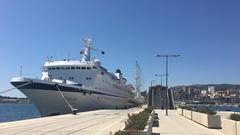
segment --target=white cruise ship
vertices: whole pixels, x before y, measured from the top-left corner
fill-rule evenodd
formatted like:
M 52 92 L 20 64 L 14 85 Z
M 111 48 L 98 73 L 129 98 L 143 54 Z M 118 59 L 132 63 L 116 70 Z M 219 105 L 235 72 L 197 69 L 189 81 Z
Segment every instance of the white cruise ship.
M 69 113 L 73 113 L 97 109 L 108 108 L 124 108 L 130 106 L 134 101 L 133 85 L 127 84 L 127 80 L 123 77 L 120 69 L 117 69 L 115 73 L 108 72 L 105 68 L 101 66 L 101 63 L 98 59 L 90 57 L 90 51 L 92 50 L 104 52 L 98 49 L 92 47 L 90 38 L 86 38 L 84 41 L 85 45 L 83 50 L 81 51 L 81 55 L 83 56 L 82 60 L 76 60 L 76 61 L 65 59 L 67 60 L 57 61 L 48 60 L 44 65 L 42 73 L 42 78 L 38 79 L 19 77 L 15 77 L 11 80 L 11 84 L 13 85 L 28 97 L 34 104 L 38 109 L 42 117 L 43 116 L 56 115 Z

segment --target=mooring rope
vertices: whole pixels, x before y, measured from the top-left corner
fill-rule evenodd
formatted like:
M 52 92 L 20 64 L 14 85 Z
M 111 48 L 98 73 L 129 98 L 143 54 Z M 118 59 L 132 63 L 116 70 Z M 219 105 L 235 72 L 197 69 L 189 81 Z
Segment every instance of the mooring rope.
M 27 85 L 31 83 L 32 83 L 32 81 L 28 81 L 30 82 L 27 82 L 23 84 L 19 85 L 9 89 L 1 91 L 0 94 L 0 95 L 6 93 L 15 89 L 17 89 Z
M 58 86 L 58 84 L 56 84 L 56 88 L 57 88 L 60 94 L 64 100 L 67 104 L 69 108 L 70 108 L 74 115 L 75 114 L 76 114 L 77 109 L 74 109 L 72 106 L 67 100 L 63 94 Z

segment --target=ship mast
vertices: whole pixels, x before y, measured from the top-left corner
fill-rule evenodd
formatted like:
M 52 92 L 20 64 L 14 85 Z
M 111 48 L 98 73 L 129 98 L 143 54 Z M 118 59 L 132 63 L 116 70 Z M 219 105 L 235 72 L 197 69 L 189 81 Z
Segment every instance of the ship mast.
M 84 49 L 80 51 L 80 53 L 83 57 L 82 56 L 82 61 L 86 61 L 84 62 L 89 61 L 91 60 L 91 52 L 90 54 L 91 50 L 96 51 L 101 51 L 102 54 L 104 54 L 104 51 L 100 50 L 102 49 L 97 49 L 92 47 L 92 39 L 88 37 L 83 40 L 84 42 Z
M 90 52 L 92 40 L 91 38 L 85 38 L 84 41 L 84 49 L 80 52 L 83 56 L 82 61 L 90 61 L 91 56 L 90 58 Z
M 140 89 L 142 85 L 141 80 L 141 70 L 140 66 L 136 60 L 136 98 L 140 98 L 141 96 Z

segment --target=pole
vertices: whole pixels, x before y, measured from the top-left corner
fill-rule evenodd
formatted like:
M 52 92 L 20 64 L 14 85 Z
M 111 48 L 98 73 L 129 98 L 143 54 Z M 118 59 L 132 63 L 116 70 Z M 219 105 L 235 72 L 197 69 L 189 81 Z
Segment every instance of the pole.
M 153 86 L 152 87 L 153 83 L 152 85 L 153 81 L 152 79 L 151 81 L 151 86 L 152 98 L 152 102 L 151 106 L 154 107 L 154 92 L 152 88 Z
M 162 85 L 162 74 L 161 76 L 161 87 Z
M 22 64 L 20 67 L 20 76 L 22 76 Z
M 168 56 L 166 56 L 166 116 L 168 116 Z
M 161 87 L 162 85 L 162 80 L 163 76 L 166 76 L 166 74 L 155 74 L 155 76 L 160 76 L 161 78 L 160 77 L 161 81 Z
M 178 57 L 181 55 L 161 55 L 158 54 L 154 56 L 157 57 L 165 57 L 166 59 L 166 116 L 168 116 L 169 101 L 169 98 L 168 94 L 169 96 L 168 91 L 168 57 Z

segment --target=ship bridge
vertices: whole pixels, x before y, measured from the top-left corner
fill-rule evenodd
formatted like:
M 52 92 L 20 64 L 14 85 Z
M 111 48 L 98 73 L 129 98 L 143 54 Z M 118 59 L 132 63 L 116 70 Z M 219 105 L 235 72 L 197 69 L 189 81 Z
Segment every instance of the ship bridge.
M 52 62 L 46 62 L 44 65 L 44 69 L 45 71 L 56 70 L 74 69 L 89 69 L 87 70 L 93 69 L 97 69 L 98 65 L 97 65 L 92 62 L 86 62 L 88 63 L 77 61 L 54 61 Z
M 50 80 L 53 79 L 68 80 L 73 81 L 79 83 L 89 84 L 90 83 L 89 81 L 96 77 L 95 76 L 99 68 L 94 62 L 90 62 L 72 61 L 65 60 L 61 61 L 49 61 L 44 64 L 43 72 L 42 74 L 42 78 L 43 80 L 50 79 Z M 81 83 L 80 81 L 81 79 Z

